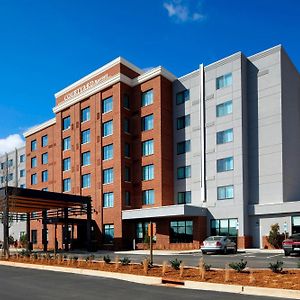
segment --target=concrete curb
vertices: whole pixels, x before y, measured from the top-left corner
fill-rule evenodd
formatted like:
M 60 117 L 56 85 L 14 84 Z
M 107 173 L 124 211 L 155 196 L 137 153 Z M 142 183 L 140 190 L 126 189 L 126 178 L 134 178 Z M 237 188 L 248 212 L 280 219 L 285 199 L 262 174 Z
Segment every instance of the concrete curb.
M 153 285 L 162 285 L 162 277 L 157 277 L 119 273 L 85 269 L 65 267 L 42 265 L 14 262 L 4 261 L 0 261 L 0 265 L 23 268 L 40 270 L 44 270 L 67 273 L 78 274 L 82 275 L 116 279 L 126 281 L 142 284 Z M 300 299 L 300 291 L 294 290 L 270 288 L 247 286 L 224 284 L 190 281 L 184 281 L 184 286 L 178 286 L 181 288 L 221 292 L 240 294 L 258 296 L 277 297 L 289 299 Z
M 160 277 L 155 277 L 139 275 L 126 274 L 122 273 L 113 272 L 109 272 L 94 270 L 77 268 L 65 267 L 42 265 L 23 263 L 3 261 L 0 261 L 0 265 L 16 267 L 32 269 L 52 271 L 59 272 L 77 274 L 89 276 L 93 276 L 100 277 L 116 279 L 137 283 L 153 285 L 158 285 L 162 282 Z

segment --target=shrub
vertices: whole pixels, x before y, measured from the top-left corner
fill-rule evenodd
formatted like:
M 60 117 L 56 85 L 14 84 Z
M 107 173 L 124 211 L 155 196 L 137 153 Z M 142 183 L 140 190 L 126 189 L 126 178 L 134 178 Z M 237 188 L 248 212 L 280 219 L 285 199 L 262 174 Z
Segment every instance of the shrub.
M 123 265 L 129 265 L 131 261 L 128 257 L 124 257 L 120 259 L 120 263 Z
M 73 255 L 72 260 L 76 262 L 77 260 L 78 262 L 78 256 L 74 256 Z
M 204 266 L 203 264 L 205 271 L 210 271 L 211 269 L 211 265 L 204 263 Z
M 237 272 L 241 272 L 246 268 L 247 262 L 248 261 L 244 261 L 242 258 L 240 262 L 233 262 L 229 264 L 229 267 L 237 271 Z
M 272 271 L 274 273 L 281 273 L 283 269 L 283 261 L 278 261 L 278 259 L 276 263 L 269 263 L 269 267 Z
M 21 236 L 20 239 L 20 244 L 22 248 L 26 248 L 28 243 L 27 238 L 27 234 L 25 234 Z
M 29 257 L 30 257 L 31 252 L 30 251 L 26 249 L 27 250 L 24 249 L 20 252 L 20 256 Z
M 111 262 L 111 259 L 109 255 L 105 255 L 103 258 L 103 261 L 108 264 Z
M 171 266 L 173 269 L 178 270 L 180 269 L 180 265 L 182 262 L 183 261 L 179 261 L 176 257 L 174 260 L 170 260 Z
M 85 262 L 93 261 L 95 259 L 95 255 L 92 254 L 92 255 L 87 256 L 85 260 L 87 261 Z
M 282 234 L 280 234 L 280 228 L 278 223 L 271 225 L 271 229 L 269 233 L 269 236 L 267 237 L 268 241 L 273 247 L 277 248 L 281 248 L 282 244 L 282 242 L 284 239 L 284 235 Z

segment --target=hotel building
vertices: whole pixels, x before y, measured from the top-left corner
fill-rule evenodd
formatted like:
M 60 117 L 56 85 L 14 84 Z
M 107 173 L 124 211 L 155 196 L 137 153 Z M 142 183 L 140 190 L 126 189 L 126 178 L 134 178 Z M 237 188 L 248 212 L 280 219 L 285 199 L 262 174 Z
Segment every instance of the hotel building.
M 24 188 L 26 187 L 26 153 L 25 146 L 23 146 L 0 156 L 0 188 L 5 187 L 7 182 L 8 186 Z M 19 241 L 21 237 L 25 234 L 26 230 L 26 219 L 24 215 L 20 214 L 11 216 L 9 224 L 10 228 L 10 234 L 15 240 Z M 3 226 L 1 221 L 0 226 L 0 241 L 3 241 Z M 2 221 L 2 215 L 1 218 Z
M 146 247 L 149 240 L 147 232 L 150 221 L 156 224 L 154 241 L 156 249 L 186 249 L 199 248 L 202 241 L 207 235 L 227 234 L 238 240 L 239 247 L 263 247 L 263 237 L 268 234 L 271 224 L 279 223 L 282 232 L 300 232 L 300 187 L 298 183 L 300 172 L 300 157 L 297 152 L 300 147 L 300 76 L 281 45 L 248 57 L 239 52 L 207 66 L 200 65 L 197 70 L 178 78 L 161 66 L 145 72 L 122 58 L 116 59 L 55 94 L 54 118 L 27 131 L 24 135 L 26 139 L 26 150 L 27 188 L 38 189 L 91 196 L 93 201 L 93 239 L 99 248 L 137 248 Z M 36 247 L 41 247 L 41 223 L 32 220 L 32 239 Z M 80 227 L 75 224 L 69 230 L 75 245 L 80 246 Z M 53 247 L 53 226 L 49 226 L 48 238 L 49 247 Z M 59 248 L 64 248 L 61 234 L 58 238 Z

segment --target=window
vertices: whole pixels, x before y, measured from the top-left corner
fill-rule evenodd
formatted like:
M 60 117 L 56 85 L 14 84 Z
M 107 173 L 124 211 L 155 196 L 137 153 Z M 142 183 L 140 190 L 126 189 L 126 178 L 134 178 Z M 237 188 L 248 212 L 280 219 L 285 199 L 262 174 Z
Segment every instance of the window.
M 48 144 L 48 135 L 44 135 L 43 137 L 42 135 L 41 143 L 42 147 L 46 147 Z
M 114 225 L 112 224 L 105 224 L 104 227 L 104 244 L 113 244 L 114 236 Z
M 46 188 L 42 188 L 42 191 L 46 191 L 47 193 L 48 189 L 46 186 Z
M 148 205 L 153 205 L 155 200 L 155 196 L 154 191 L 153 189 L 149 190 L 146 190 L 142 192 L 143 194 L 142 193 L 143 204 Z
M 37 158 L 36 157 L 32 157 L 31 160 L 31 168 L 35 168 L 37 165 Z
M 71 191 L 71 179 L 69 178 L 65 178 L 67 179 L 63 179 L 63 192 L 67 192 Z
M 31 142 L 31 151 L 33 151 L 37 150 L 37 142 L 38 141 L 34 140 L 32 141 Z
M 181 179 L 190 178 L 191 176 L 191 166 L 185 166 L 181 167 L 178 167 L 177 170 L 177 179 Z
M 147 165 L 142 167 L 142 180 L 150 180 L 154 179 L 154 166 L 152 163 L 151 165 Z
M 223 172 L 233 170 L 233 157 L 228 157 L 226 158 L 225 158 L 217 160 L 217 172 Z
M 8 181 L 12 181 L 13 179 L 13 173 L 9 173 L 8 176 Z
M 13 165 L 13 159 L 9 159 L 8 162 L 8 167 L 12 167 Z
M 1 163 L 1 170 L 3 170 L 5 166 L 5 163 Z
M 113 168 L 108 168 L 110 169 L 104 169 L 103 172 L 103 184 L 106 184 L 113 183 L 114 176 L 113 172 Z
M 31 230 L 31 241 L 33 244 L 37 244 L 37 230 Z
M 177 118 L 177 130 L 183 129 L 184 128 L 190 126 L 190 115 L 185 115 L 187 116 L 184 116 Z
M 48 171 L 46 170 L 44 171 L 42 171 L 42 182 L 47 182 L 48 180 Z
M 110 144 L 103 147 L 103 160 L 105 160 L 112 159 L 113 157 L 113 144 Z
M 82 188 L 89 188 L 91 185 L 91 175 L 89 174 L 85 174 L 83 175 L 82 176 Z
M 222 186 L 217 188 L 217 199 L 219 200 L 232 199 L 234 196 L 234 189 L 233 185 L 229 185 L 227 186 Z
M 228 86 L 232 85 L 232 75 L 233 74 L 229 73 L 227 74 L 226 74 L 217 78 L 216 81 L 216 89 L 219 89 L 224 88 Z
M 231 239 L 236 241 L 237 233 L 237 225 L 238 219 L 213 219 L 215 220 L 211 220 L 211 229 L 210 227 L 211 235 L 229 236 Z
M 130 120 L 128 118 L 124 118 L 124 132 L 129 133 L 130 133 Z
M 69 137 L 67 137 L 63 139 L 63 151 L 68 150 L 72 149 L 71 148 L 71 138 Z
M 126 206 L 130 206 L 131 204 L 131 195 L 129 191 L 125 191 L 125 204 Z
M 88 129 L 81 132 L 81 144 L 85 144 L 90 142 L 90 129 Z
M 25 171 L 26 170 L 22 169 L 20 171 L 20 177 L 25 177 Z
M 37 184 L 37 174 L 35 173 L 31 175 L 31 185 L 33 185 Z
M 153 129 L 153 114 L 149 114 L 151 115 L 148 115 L 142 118 L 142 131 L 145 131 Z
M 63 171 L 67 171 L 71 170 L 71 158 L 69 157 L 64 159 L 63 160 Z
M 125 157 L 130 157 L 130 144 L 129 143 L 125 143 L 124 148 L 124 153 Z
M 216 136 L 216 140 L 217 144 L 222 144 L 230 142 L 234 141 L 233 140 L 233 129 L 229 129 L 227 130 L 222 131 L 218 132 L 217 132 Z
M 190 144 L 190 140 L 186 140 L 188 141 L 185 141 L 177 143 L 177 155 L 187 153 L 185 152 L 190 152 L 191 147 Z
M 145 141 L 142 144 L 142 155 L 145 156 L 146 156 L 154 154 L 154 143 L 153 139 Z
M 48 164 L 48 153 L 43 153 L 42 156 L 42 164 Z
M 3 176 L 2 175 L 0 179 L 2 184 L 3 182 L 4 184 L 5 177 Z
M 103 100 L 102 103 L 102 112 L 105 113 L 109 112 L 113 110 L 113 98 L 111 97 L 108 98 Z
M 142 101 L 141 105 L 143 106 L 147 106 L 153 103 L 153 90 L 148 90 L 150 91 L 147 91 L 143 93 L 142 94 L 142 99 L 141 103 Z
M 130 109 L 130 100 L 129 95 L 125 94 L 123 96 L 123 104 L 124 108 Z
M 26 188 L 26 185 L 25 184 L 21 184 L 20 187 L 21 188 Z
M 83 153 L 82 154 L 81 161 L 81 165 L 84 166 L 90 165 L 91 164 L 91 160 L 90 151 L 88 151 Z
M 193 241 L 193 221 L 171 221 L 170 224 L 170 243 L 192 243 Z
M 114 205 L 114 193 L 112 192 L 107 192 L 109 193 L 104 193 L 103 196 L 103 207 L 113 207 Z
M 191 191 L 186 191 L 184 192 L 178 192 L 177 197 L 177 204 L 186 204 L 191 203 Z
M 62 124 L 63 130 L 65 130 L 69 129 L 71 125 L 71 121 L 70 116 L 63 118 L 63 120 Z
M 20 155 L 20 163 L 26 162 L 25 161 L 25 154 L 21 154 L 23 155 Z M 1 170 L 2 168 L 2 163 L 1 165 Z
M 300 216 L 292 216 L 292 234 L 300 233 Z
M 232 105 L 232 101 L 230 100 L 231 101 L 227 101 L 216 106 L 216 116 L 219 117 L 225 116 L 231 114 L 233 110 Z
M 110 121 L 103 123 L 103 137 L 105 137 L 113 134 L 113 122 L 111 119 Z
M 125 181 L 130 182 L 131 180 L 131 171 L 130 167 L 126 166 L 125 167 L 125 176 L 124 177 Z
M 136 241 L 139 243 L 148 243 L 149 241 L 148 232 L 148 228 L 149 222 L 138 222 L 136 225 Z M 153 237 L 153 242 L 156 242 L 156 236 Z M 154 222 L 153 225 L 155 224 Z
M 85 122 L 90 120 L 90 107 L 87 107 L 81 110 L 81 122 Z
M 189 100 L 190 100 L 190 95 L 189 90 L 185 90 L 176 94 L 176 104 L 178 105 L 183 103 Z

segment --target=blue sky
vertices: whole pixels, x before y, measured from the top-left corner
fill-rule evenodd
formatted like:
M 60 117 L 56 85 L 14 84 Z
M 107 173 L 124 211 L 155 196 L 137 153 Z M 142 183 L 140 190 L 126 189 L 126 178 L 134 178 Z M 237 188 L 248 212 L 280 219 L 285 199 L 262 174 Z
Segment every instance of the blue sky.
M 0 56 L 0 83 L 1 89 L 0 108 L 2 112 L 0 120 L 0 148 L 10 134 L 20 134 L 30 127 L 53 117 L 54 93 L 118 56 L 122 56 L 142 68 L 152 67 L 162 65 L 178 77 L 195 69 L 201 63 L 207 64 L 241 50 L 248 56 L 280 43 L 283 44 L 296 66 L 300 70 L 300 1 L 296 0 L 242 0 L 134 0 L 130 1 L 120 0 L 107 1 L 91 0 L 0 0 L 0 35 L 1 39 Z

